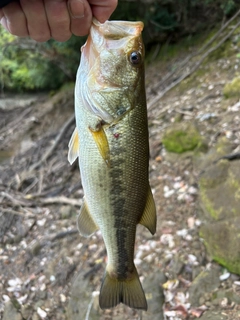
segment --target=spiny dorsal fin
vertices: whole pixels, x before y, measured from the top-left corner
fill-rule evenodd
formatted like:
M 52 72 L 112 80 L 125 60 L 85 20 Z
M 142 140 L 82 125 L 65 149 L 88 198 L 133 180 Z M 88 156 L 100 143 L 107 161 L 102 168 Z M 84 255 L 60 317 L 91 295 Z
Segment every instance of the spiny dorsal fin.
M 76 127 L 72 135 L 68 145 L 69 149 L 68 154 L 68 160 L 71 165 L 76 160 L 79 155 L 79 138 L 77 130 L 77 128 Z
M 147 199 L 145 207 L 143 214 L 139 223 L 146 227 L 151 233 L 152 235 L 155 234 L 156 230 L 156 209 L 155 204 L 150 186 L 149 185 Z
M 89 211 L 86 201 L 84 201 L 81 207 L 79 215 L 77 220 L 77 224 L 79 232 L 82 236 L 87 237 L 91 235 L 100 228 L 96 225 Z
M 100 153 L 103 159 L 109 167 L 110 165 L 110 151 L 108 141 L 104 130 L 102 127 L 97 131 L 93 131 L 90 127 L 89 129 L 92 135 Z
M 108 272 L 106 271 L 102 284 L 100 292 L 99 300 L 99 304 L 101 309 L 106 309 L 114 307 L 120 303 L 122 303 L 132 308 L 136 309 L 147 310 L 147 303 L 145 295 L 140 282 L 138 274 L 135 267 L 130 279 L 120 280 L 116 278 L 112 278 Z

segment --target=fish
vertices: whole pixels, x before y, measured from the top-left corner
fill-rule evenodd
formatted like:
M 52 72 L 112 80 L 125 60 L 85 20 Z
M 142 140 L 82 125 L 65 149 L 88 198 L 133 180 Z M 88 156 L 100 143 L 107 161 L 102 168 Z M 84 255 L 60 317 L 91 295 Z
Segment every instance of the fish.
M 144 72 L 144 47 L 142 39 L 143 22 L 117 21 L 108 21 L 101 23 L 94 19 L 86 43 L 81 49 L 81 59 L 77 74 L 75 88 L 75 112 L 76 126 L 69 143 L 68 159 L 71 165 L 78 157 L 82 184 L 84 193 L 84 200 L 77 221 L 79 231 L 82 236 L 89 237 L 96 231 L 100 229 L 107 250 L 107 264 L 100 291 L 99 304 L 101 309 L 112 308 L 121 303 L 135 309 L 147 310 L 147 301 L 134 262 L 134 250 L 137 224 L 143 224 L 153 235 L 156 230 L 156 208 L 149 182 L 149 141 Z

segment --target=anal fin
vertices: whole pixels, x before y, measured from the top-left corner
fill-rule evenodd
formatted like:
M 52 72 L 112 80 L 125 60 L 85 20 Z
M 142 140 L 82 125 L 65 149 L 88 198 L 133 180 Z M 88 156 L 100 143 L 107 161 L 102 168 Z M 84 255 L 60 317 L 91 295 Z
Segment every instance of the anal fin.
M 79 155 L 79 138 L 77 129 L 76 127 L 72 135 L 68 145 L 69 149 L 68 154 L 68 160 L 71 165 L 75 160 L 76 160 Z
M 110 165 L 110 151 L 108 141 L 104 130 L 101 126 L 100 129 L 96 131 L 95 131 L 90 128 L 89 129 L 97 146 L 100 153 L 103 159 L 109 167 Z
M 84 201 L 81 207 L 79 215 L 77 220 L 77 224 L 79 232 L 82 236 L 87 237 L 88 237 L 93 234 L 93 233 L 99 229 L 98 227 L 94 221 L 89 211 L 86 201 Z
M 148 192 L 145 208 L 143 214 L 139 223 L 146 227 L 151 233 L 152 235 L 155 234 L 156 230 L 156 209 L 155 204 L 150 186 L 149 185 Z

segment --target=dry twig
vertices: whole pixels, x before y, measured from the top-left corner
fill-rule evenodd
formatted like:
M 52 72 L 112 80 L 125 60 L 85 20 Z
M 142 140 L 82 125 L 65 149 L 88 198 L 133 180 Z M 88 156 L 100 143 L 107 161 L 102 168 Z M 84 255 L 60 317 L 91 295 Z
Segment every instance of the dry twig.
M 32 165 L 29 169 L 29 171 L 32 171 L 39 167 L 43 162 L 47 160 L 55 149 L 62 138 L 64 134 L 69 127 L 73 122 L 75 118 L 75 115 L 72 115 L 65 124 L 60 131 L 56 138 L 54 142 L 45 152 L 40 160 Z
M 45 204 L 57 204 L 55 203 L 63 204 L 67 204 L 80 207 L 82 204 L 82 200 L 70 199 L 64 196 L 60 196 L 58 197 L 51 197 L 42 199 L 38 199 L 39 202 Z M 28 197 L 29 199 L 29 194 Z
M 32 214 L 28 214 L 24 211 L 25 212 L 16 211 L 12 209 L 2 209 L 2 212 L 5 213 L 9 214 L 16 215 L 20 216 L 24 218 L 36 218 L 36 216 Z

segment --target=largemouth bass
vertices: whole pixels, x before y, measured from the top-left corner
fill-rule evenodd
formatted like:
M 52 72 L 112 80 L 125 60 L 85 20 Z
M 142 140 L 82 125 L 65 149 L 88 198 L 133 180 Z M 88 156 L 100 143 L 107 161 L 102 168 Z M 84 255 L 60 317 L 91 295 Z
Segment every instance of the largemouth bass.
M 82 48 L 81 62 L 77 74 L 75 93 L 75 105 L 76 127 L 69 144 L 69 152 L 68 159 L 71 164 L 78 156 L 84 195 L 84 200 L 78 219 L 78 226 L 80 234 L 88 237 L 100 228 L 106 248 L 108 259 L 105 274 L 100 291 L 99 304 L 102 309 L 114 307 L 119 303 L 123 303 L 133 308 L 147 310 L 147 302 L 133 261 L 136 230 L 138 222 L 148 228 L 153 235 L 156 229 L 156 210 L 148 179 L 149 145 L 144 76 L 144 48 L 141 36 L 143 26 L 142 22 L 106 21 L 103 25 L 94 19 L 86 44 Z

